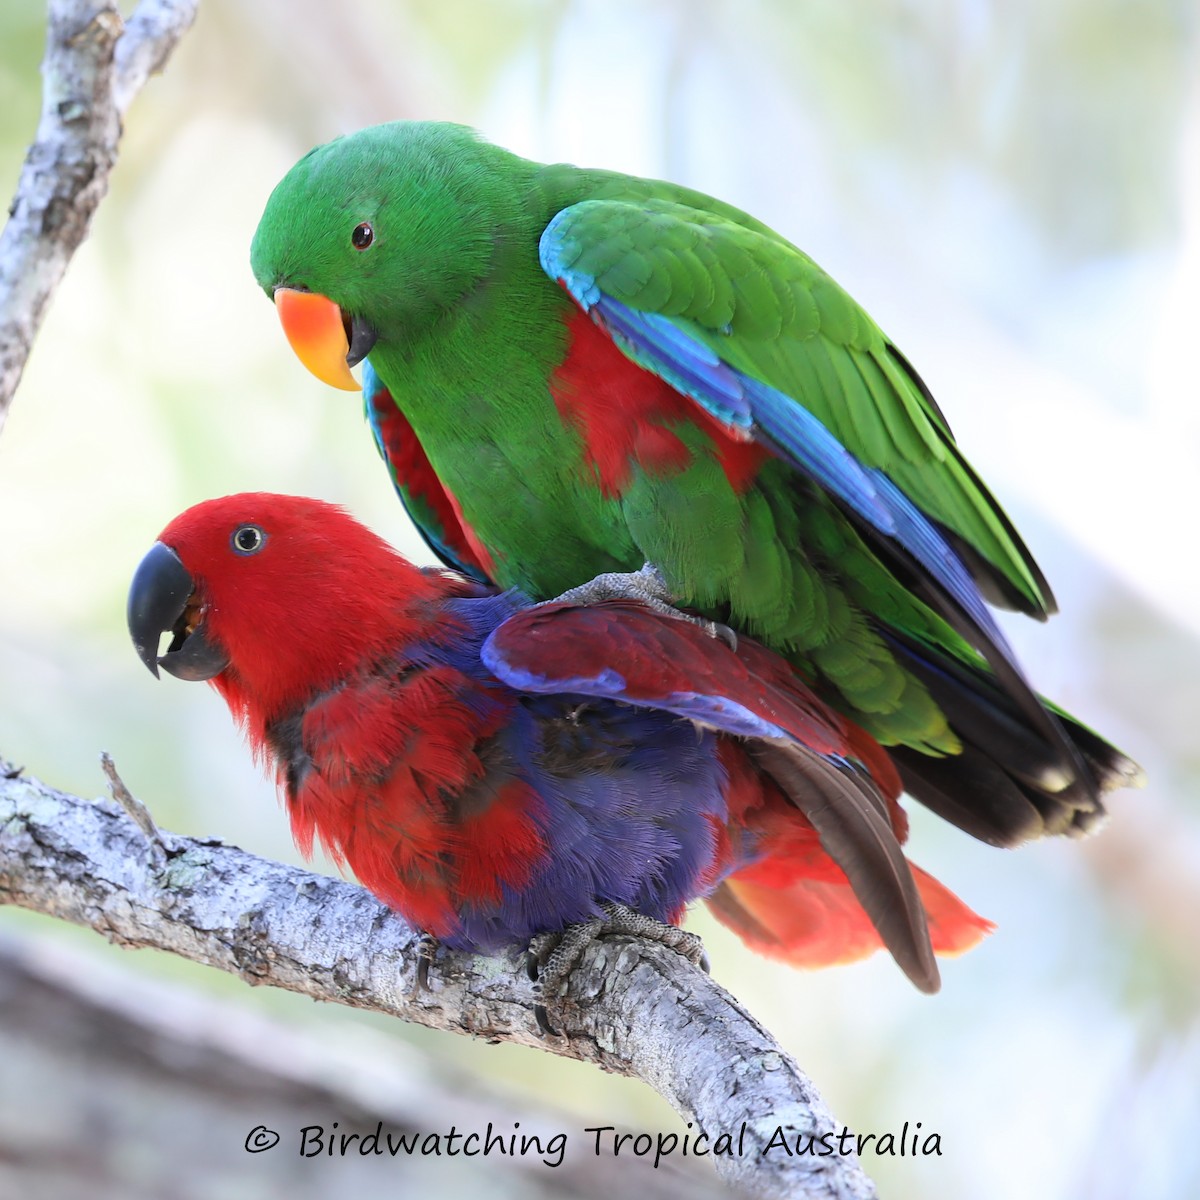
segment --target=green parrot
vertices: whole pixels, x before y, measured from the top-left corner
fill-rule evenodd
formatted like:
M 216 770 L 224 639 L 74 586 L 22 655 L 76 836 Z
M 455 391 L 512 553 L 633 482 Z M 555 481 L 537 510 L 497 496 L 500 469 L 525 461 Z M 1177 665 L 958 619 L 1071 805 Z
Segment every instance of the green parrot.
M 888 746 L 909 793 L 972 834 L 996 845 L 1090 829 L 1102 814 L 1101 793 L 1142 779 L 1135 763 L 1033 691 L 990 611 L 991 604 L 1043 619 L 1056 608 L 1048 583 L 1017 531 L 959 449 L 944 416 L 914 368 L 863 309 L 804 253 L 744 211 L 672 183 L 523 159 L 452 123 L 398 122 L 369 128 L 314 149 L 293 167 L 271 194 L 251 247 L 252 266 L 301 361 L 329 384 L 358 390 L 349 368 L 362 361 L 365 414 L 404 505 L 431 547 L 449 566 L 544 600 L 596 577 L 652 565 L 674 603 L 758 638 L 783 655 L 834 705 Z

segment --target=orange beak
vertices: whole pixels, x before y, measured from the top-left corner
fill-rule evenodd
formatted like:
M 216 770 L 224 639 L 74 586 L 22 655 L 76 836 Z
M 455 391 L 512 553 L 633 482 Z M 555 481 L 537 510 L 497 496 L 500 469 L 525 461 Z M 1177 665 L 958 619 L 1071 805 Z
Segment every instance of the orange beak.
M 359 391 L 360 385 L 347 366 L 347 356 L 350 348 L 340 307 L 324 296 L 315 293 L 280 287 L 275 290 L 274 297 L 279 317 L 289 343 L 302 364 L 316 377 L 330 386 L 346 390 Z

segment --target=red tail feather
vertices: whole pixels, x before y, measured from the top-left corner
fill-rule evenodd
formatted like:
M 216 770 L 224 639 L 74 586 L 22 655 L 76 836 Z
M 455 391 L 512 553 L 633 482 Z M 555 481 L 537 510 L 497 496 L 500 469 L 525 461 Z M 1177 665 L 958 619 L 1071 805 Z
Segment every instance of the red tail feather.
M 801 967 L 814 968 L 860 960 L 882 947 L 882 942 L 845 878 L 803 878 L 778 889 L 744 878 L 756 872 L 754 866 L 729 877 L 707 901 L 715 916 L 757 952 Z M 934 878 L 915 866 L 911 867 L 926 910 L 934 952 L 953 956 L 974 947 L 995 925 L 976 914 Z

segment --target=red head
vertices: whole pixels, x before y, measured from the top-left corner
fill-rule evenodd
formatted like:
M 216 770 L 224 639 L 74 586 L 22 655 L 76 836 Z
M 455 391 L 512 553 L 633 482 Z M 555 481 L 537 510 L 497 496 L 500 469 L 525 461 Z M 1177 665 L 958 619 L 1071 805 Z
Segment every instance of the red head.
M 156 675 L 158 665 L 184 679 L 211 679 L 239 718 L 263 725 L 281 710 L 335 684 L 361 663 L 372 663 L 422 633 L 436 621 L 435 602 L 454 590 L 446 578 L 420 571 L 338 506 L 307 498 L 249 492 L 203 502 L 185 511 L 168 525 L 135 574 L 129 598 L 129 627 L 140 657 Z M 166 653 L 158 656 L 159 636 L 166 631 L 174 635 Z

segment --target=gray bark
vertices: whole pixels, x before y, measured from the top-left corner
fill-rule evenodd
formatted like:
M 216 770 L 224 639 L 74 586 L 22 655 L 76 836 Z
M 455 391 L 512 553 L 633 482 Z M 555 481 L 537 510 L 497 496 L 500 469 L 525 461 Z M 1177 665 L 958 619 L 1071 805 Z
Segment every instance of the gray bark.
M 109 176 L 116 158 L 124 111 L 150 74 L 161 69 L 178 41 L 192 23 L 199 0 L 143 0 L 125 26 L 113 0 L 50 0 L 43 73 L 43 104 L 36 137 L 27 154 L 8 222 L 0 236 L 0 425 L 1 429 L 43 316 L 74 252 L 86 236 L 95 210 L 108 189 Z
M 94 928 L 123 947 L 156 947 L 237 975 L 252 985 L 266 984 L 457 1033 L 533 1046 L 641 1079 L 661 1094 L 698 1133 L 742 1135 L 742 1154 L 712 1158 L 724 1180 L 756 1197 L 872 1197 L 875 1191 L 853 1157 L 760 1153 L 781 1126 L 790 1142 L 836 1129 L 832 1118 L 805 1075 L 749 1013 L 704 973 L 662 946 L 613 937 L 590 948 L 570 978 L 566 996 L 545 1000 L 557 1037 L 542 1036 L 534 1012 L 540 998 L 525 972 L 519 947 L 495 957 L 440 951 L 426 991 L 415 983 L 417 934 L 360 887 L 253 856 L 228 845 L 148 831 L 118 804 L 66 796 L 23 774 L 0 770 L 0 901 Z

